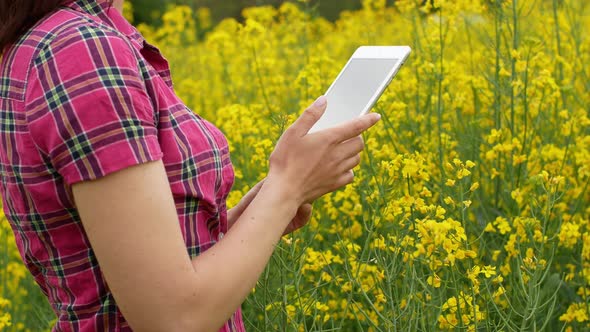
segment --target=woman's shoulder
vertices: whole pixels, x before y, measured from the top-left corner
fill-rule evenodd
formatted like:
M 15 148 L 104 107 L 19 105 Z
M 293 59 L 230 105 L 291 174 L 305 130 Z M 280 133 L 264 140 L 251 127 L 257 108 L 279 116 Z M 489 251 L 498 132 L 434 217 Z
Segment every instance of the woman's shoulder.
M 74 43 L 80 41 L 95 41 L 101 38 L 106 38 L 110 40 L 118 40 L 129 44 L 124 35 L 113 27 L 101 21 L 92 15 L 66 7 L 62 7 L 48 16 L 28 32 L 23 38 L 27 42 L 29 46 L 39 51 L 49 47 L 55 47 L 59 45 Z
M 0 75 L 6 79 L 15 82 L 23 82 L 26 88 L 28 79 L 33 68 L 52 61 L 56 57 L 75 58 L 77 53 L 84 52 L 92 52 L 97 43 L 110 45 L 116 55 L 134 58 L 133 47 L 129 40 L 117 30 L 85 13 L 66 7 L 62 7 L 47 16 L 26 32 L 19 40 L 6 50 L 2 57 L 0 65 Z M 16 99 L 24 100 L 26 91 L 23 90 L 22 95 L 16 96 Z

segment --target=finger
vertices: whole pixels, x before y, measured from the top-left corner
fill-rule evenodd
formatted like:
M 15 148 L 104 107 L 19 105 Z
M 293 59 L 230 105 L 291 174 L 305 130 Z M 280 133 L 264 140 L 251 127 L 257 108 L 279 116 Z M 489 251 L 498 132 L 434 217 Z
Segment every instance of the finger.
M 341 172 L 352 171 L 352 169 L 356 167 L 360 164 L 361 160 L 361 158 L 360 154 L 357 154 L 341 162 L 338 166 L 338 171 Z
M 312 212 L 312 205 L 308 203 L 299 207 L 299 208 L 296 214 L 296 217 L 299 223 L 301 223 L 305 224 L 310 219 Z
M 300 137 L 306 135 L 313 126 L 321 117 L 324 113 L 326 109 L 327 105 L 327 100 L 325 96 L 320 96 L 310 107 L 306 109 L 303 113 L 295 122 L 291 127 Z
M 376 113 L 369 113 L 353 120 L 351 120 L 327 130 L 325 132 L 331 132 L 334 136 L 335 140 L 339 143 L 360 135 L 365 131 L 375 125 L 381 118 L 380 114 Z
M 347 185 L 352 183 L 354 180 L 354 174 L 352 170 L 351 170 L 342 174 L 336 181 L 334 190 L 341 188 Z
M 242 198 L 241 202 L 243 202 L 246 204 L 248 204 L 255 198 L 262 187 L 264 180 L 263 180 L 258 183 L 246 193 L 246 195 Z
M 254 186 L 251 190 L 252 191 L 256 193 L 258 193 L 262 187 L 266 179 L 265 177 L 264 179 L 263 179 Z
M 298 208 L 298 212 L 304 212 L 306 213 L 312 211 L 313 207 L 312 203 L 304 203 Z
M 296 215 L 291 222 L 284 231 L 283 235 L 286 235 L 295 231 L 303 227 L 310 221 L 313 209 L 312 204 L 306 203 L 299 207 L 297 211 Z
M 361 136 L 357 136 L 346 141 L 341 143 L 334 148 L 333 152 L 340 160 L 347 159 L 356 155 L 363 151 L 365 146 L 364 142 Z

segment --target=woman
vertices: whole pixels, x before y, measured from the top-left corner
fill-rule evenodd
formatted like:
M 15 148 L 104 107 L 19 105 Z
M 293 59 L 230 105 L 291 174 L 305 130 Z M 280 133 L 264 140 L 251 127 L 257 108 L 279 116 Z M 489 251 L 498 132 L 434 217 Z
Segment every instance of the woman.
M 350 183 L 364 145 L 359 135 L 379 120 L 379 115 L 371 114 L 332 129 L 306 134 L 326 109 L 326 97 L 320 97 L 282 136 L 270 158 L 270 168 L 266 180 L 258 185 L 233 209 L 226 213 L 225 201 L 234 179 L 226 138 L 210 123 L 191 112 L 173 92 L 167 61 L 120 14 L 123 0 L 69 0 L 10 0 L 0 3 L 0 48 L 3 52 L 0 68 L 0 156 L 3 208 L 14 231 L 21 256 L 58 316 L 54 331 L 215 331 L 244 331 L 239 307 L 255 284 L 281 236 L 308 223 L 313 200 Z

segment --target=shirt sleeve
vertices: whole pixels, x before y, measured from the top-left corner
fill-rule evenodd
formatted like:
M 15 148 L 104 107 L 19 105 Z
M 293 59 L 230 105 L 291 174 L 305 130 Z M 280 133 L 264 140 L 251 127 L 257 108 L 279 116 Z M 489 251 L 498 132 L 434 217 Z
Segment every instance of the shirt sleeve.
M 27 122 L 31 136 L 37 147 L 69 185 L 77 182 L 96 179 L 130 166 L 160 159 L 162 154 L 158 140 L 154 105 L 148 94 L 139 67 L 139 56 L 125 38 L 112 32 L 93 27 L 80 26 L 70 32 L 60 34 L 43 48 L 33 62 L 28 78 L 25 105 Z

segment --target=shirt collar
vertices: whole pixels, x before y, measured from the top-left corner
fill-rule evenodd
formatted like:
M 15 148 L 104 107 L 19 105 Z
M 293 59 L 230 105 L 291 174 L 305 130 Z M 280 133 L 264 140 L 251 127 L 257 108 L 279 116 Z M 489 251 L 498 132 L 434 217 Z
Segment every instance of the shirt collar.
M 88 15 L 93 19 L 109 26 L 115 29 L 126 36 L 140 48 L 144 48 L 145 40 L 138 30 L 127 21 L 118 10 L 111 6 L 110 1 L 106 0 L 71 0 L 66 2 L 65 6 L 66 6 L 74 10 Z

